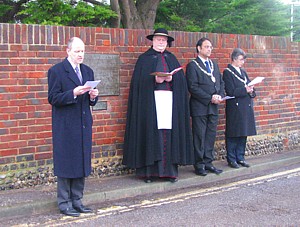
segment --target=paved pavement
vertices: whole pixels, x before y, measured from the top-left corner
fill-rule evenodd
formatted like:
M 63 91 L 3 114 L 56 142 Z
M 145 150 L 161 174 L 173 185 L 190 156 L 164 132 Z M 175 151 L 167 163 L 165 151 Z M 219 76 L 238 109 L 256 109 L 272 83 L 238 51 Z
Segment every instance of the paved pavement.
M 217 175 L 210 173 L 204 177 L 195 175 L 192 166 L 179 167 L 179 181 L 174 183 L 163 181 L 156 181 L 152 183 L 145 183 L 141 180 L 137 179 L 134 175 L 130 175 L 114 177 L 100 178 L 88 178 L 86 182 L 85 193 L 83 201 L 85 205 L 89 205 L 137 196 L 145 194 L 157 193 L 192 187 L 201 187 L 201 185 L 212 184 L 219 181 L 236 178 L 269 170 L 274 170 L 291 165 L 300 164 L 300 151 L 288 151 L 284 152 L 276 153 L 261 156 L 249 157 L 246 160 L 251 164 L 251 168 L 245 168 L 233 169 L 228 167 L 226 161 L 215 161 L 213 165 L 224 170 L 223 174 Z M 41 214 L 47 212 L 59 212 L 56 203 L 56 184 L 39 186 L 31 188 L 19 189 L 0 191 L 0 219 L 9 218 L 14 218 L 18 216 L 25 216 L 37 214 Z

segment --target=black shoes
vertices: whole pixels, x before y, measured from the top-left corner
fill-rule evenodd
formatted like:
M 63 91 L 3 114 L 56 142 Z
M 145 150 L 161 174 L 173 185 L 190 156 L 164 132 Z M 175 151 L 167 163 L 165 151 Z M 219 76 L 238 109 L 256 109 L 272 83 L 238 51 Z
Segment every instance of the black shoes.
M 205 176 L 208 174 L 206 170 L 204 169 L 206 168 L 197 168 L 196 170 L 195 168 L 195 173 L 196 175 Z
M 144 181 L 146 183 L 152 183 L 153 182 L 152 178 L 145 178 Z
M 65 215 L 75 217 L 79 217 L 80 215 L 80 213 L 91 213 L 92 211 L 93 210 L 89 208 L 82 205 L 81 206 L 72 208 L 68 208 L 64 210 L 61 210 L 60 212 Z
M 235 168 L 238 169 L 239 167 L 239 165 L 235 162 L 229 162 L 228 164 L 231 168 Z
M 251 166 L 246 162 L 244 161 L 238 161 L 237 163 L 244 167 L 248 167 L 247 168 Z
M 240 167 L 239 165 L 244 166 L 242 167 L 247 167 L 247 168 L 251 166 L 246 162 L 244 161 L 239 161 L 237 162 L 229 162 L 228 165 L 232 168 L 236 168 L 236 169 Z
M 171 183 L 175 183 L 179 181 L 178 180 L 177 178 L 168 178 L 168 179 Z
M 211 166 L 206 166 L 204 167 L 195 169 L 195 173 L 196 175 L 205 176 L 208 174 L 208 171 L 214 173 L 218 175 L 219 174 L 223 172 L 223 170 L 219 169 L 215 168 L 217 167 Z
M 75 217 L 79 217 L 80 215 L 80 213 L 76 210 L 72 208 L 68 208 L 64 210 L 59 211 L 63 214 L 69 216 Z
M 78 207 L 74 207 L 75 210 L 80 213 L 91 213 L 92 211 L 93 210 L 89 208 L 82 205 Z
M 217 174 L 217 175 L 223 172 L 223 170 L 219 169 L 215 168 L 217 167 L 211 166 L 204 166 L 206 167 L 204 168 L 210 172 Z

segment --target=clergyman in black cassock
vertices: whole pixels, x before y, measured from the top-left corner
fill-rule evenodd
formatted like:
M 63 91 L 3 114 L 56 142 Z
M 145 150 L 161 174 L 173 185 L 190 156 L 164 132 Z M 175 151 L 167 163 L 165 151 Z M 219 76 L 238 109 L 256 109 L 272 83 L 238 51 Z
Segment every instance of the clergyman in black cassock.
M 149 40 L 153 41 L 153 45 L 144 53 L 140 55 L 136 63 L 132 77 L 130 87 L 128 102 L 126 129 L 124 141 L 123 164 L 130 168 L 136 169 L 137 176 L 143 178 L 147 183 L 151 182 L 156 178 L 163 178 L 173 182 L 177 182 L 178 172 L 178 166 L 193 164 L 193 152 L 188 101 L 188 92 L 186 80 L 182 69 L 172 76 L 164 77 L 149 75 L 154 72 L 169 72 L 179 67 L 179 62 L 173 54 L 166 50 L 167 45 L 170 46 L 173 39 L 166 30 L 161 28 L 155 30 L 154 34 L 146 36 Z M 159 128 L 158 125 L 155 95 L 156 91 L 171 92 L 172 96 L 172 105 L 171 128 Z

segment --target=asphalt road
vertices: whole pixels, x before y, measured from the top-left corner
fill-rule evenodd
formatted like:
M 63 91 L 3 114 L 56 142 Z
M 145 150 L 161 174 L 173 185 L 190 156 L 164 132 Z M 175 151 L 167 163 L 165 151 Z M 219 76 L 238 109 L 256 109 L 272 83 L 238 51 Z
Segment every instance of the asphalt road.
M 9 226 L 121 226 L 123 227 L 132 226 L 224 226 L 300 226 L 300 164 L 288 167 L 242 178 L 205 185 L 200 188 L 195 187 L 169 192 L 165 194 L 156 194 L 140 196 L 133 199 L 126 199 L 109 203 L 98 204 L 91 208 L 95 209 L 95 213 L 82 215 L 78 218 L 67 217 L 57 214 L 47 214 L 12 220 L 6 223 Z

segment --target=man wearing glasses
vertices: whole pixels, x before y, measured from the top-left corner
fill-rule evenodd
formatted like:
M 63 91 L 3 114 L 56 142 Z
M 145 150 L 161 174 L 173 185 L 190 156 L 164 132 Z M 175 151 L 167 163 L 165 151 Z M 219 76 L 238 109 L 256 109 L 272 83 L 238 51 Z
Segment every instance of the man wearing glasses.
M 196 48 L 198 55 L 195 60 L 191 61 L 187 66 L 186 74 L 187 78 L 188 88 L 191 95 L 190 98 L 190 108 L 192 120 L 193 141 L 195 158 L 195 162 L 194 166 L 196 175 L 206 176 L 208 171 L 217 174 L 222 173 L 222 170 L 216 168 L 212 163 L 214 159 L 214 146 L 216 135 L 218 120 L 218 106 L 222 101 L 222 97 L 224 97 L 224 83 L 217 63 L 209 59 L 213 48 L 211 41 L 207 38 L 203 37 L 196 43 Z

